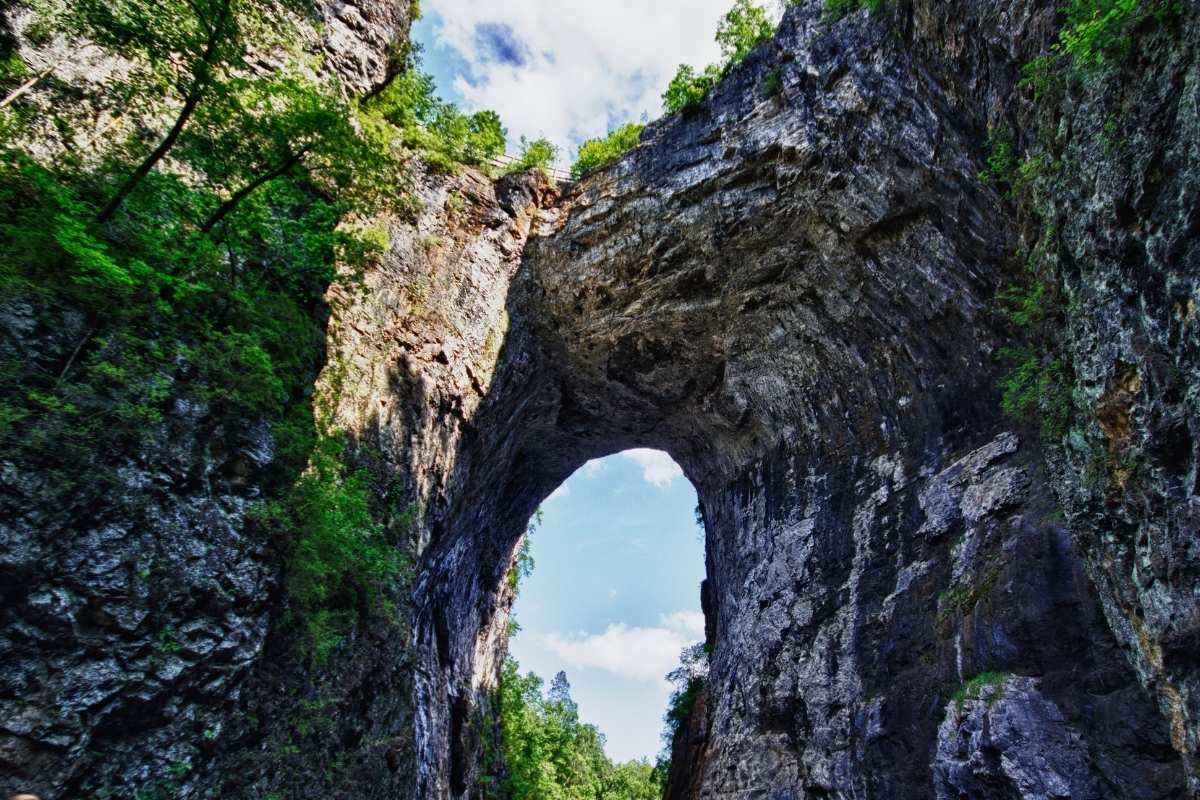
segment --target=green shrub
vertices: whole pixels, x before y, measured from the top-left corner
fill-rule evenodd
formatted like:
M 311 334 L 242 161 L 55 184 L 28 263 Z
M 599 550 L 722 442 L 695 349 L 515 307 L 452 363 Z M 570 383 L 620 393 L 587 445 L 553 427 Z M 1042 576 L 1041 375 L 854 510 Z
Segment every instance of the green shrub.
M 308 467 L 294 486 L 285 502 L 260 511 L 259 521 L 294 532 L 294 543 L 287 567 L 287 587 L 307 627 L 314 659 L 319 665 L 326 662 L 347 631 L 362 614 L 387 608 L 386 593 L 408 579 L 407 541 L 401 541 L 415 522 L 418 510 L 412 505 L 395 515 L 391 532 L 373 508 L 371 475 L 364 469 L 352 469 L 347 462 L 347 445 L 340 436 L 320 436 L 310 451 Z
M 711 652 L 705 643 L 697 643 L 681 651 L 680 665 L 667 675 L 667 680 L 675 687 L 668 702 L 668 708 L 664 718 L 664 727 L 663 738 L 668 750 L 676 734 L 691 714 L 700 695 L 703 691 L 706 683 Z
M 534 169 L 538 169 L 548 174 L 559 157 L 559 148 L 547 139 L 543 138 L 531 140 L 521 136 L 519 153 L 516 160 L 505 169 L 508 174 Z
M 1018 172 L 1019 162 L 1013 135 L 1006 125 L 989 126 L 987 144 L 988 152 L 985 169 L 978 174 L 979 181 L 1004 189 L 1010 189 L 1015 185 Z
M 721 68 L 716 65 L 710 65 L 700 74 L 690 65 L 681 64 L 663 96 L 664 108 L 670 114 L 695 108 L 703 101 L 722 76 Z
M 783 87 L 783 73 L 781 69 L 777 68 L 768 73 L 764 78 L 762 88 L 763 96 L 769 99 L 778 97 L 782 93 Z
M 1064 310 L 1056 274 L 1057 228 L 1047 224 L 1026 262 L 1023 276 L 997 294 L 1001 314 L 1012 324 L 1021 344 L 999 349 L 996 356 L 1009 367 L 1001 382 L 1003 412 L 1015 422 L 1037 425 L 1048 442 L 1058 441 L 1069 431 L 1074 411 L 1073 393 L 1074 375 L 1061 346 Z
M 192 770 L 192 763 L 188 758 L 171 763 L 166 770 L 166 776 L 152 782 L 145 786 L 135 789 L 133 793 L 133 800 L 175 800 L 183 786 L 183 781 Z
M 1064 8 L 1065 23 L 1051 52 L 1034 59 L 1022 68 L 1022 86 L 1032 88 L 1036 99 L 1046 98 L 1061 89 L 1060 67 L 1067 61 L 1084 70 L 1093 70 L 1107 63 L 1122 59 L 1129 53 L 1134 34 L 1140 26 L 1152 20 L 1157 24 L 1166 24 L 1182 14 L 1183 6 L 1179 0 L 1070 0 Z
M 571 169 L 572 177 L 576 179 L 617 159 L 622 155 L 637 146 L 645 126 L 637 123 L 629 123 L 612 131 L 605 137 L 587 140 L 580 146 L 578 156 Z
M 1146 19 L 1153 18 L 1161 22 L 1182 12 L 1182 4 L 1177 0 L 1070 0 L 1065 9 L 1066 22 L 1061 32 L 1057 48 L 1062 53 L 1073 58 L 1080 66 L 1091 66 L 1106 60 L 1124 57 L 1130 47 L 1133 30 Z
M 1069 430 L 1073 412 L 1073 375 L 1063 359 L 1048 357 L 1028 348 L 1005 348 L 1000 351 L 1000 357 L 1011 365 L 1002 382 L 1002 409 L 1011 419 L 1038 424 L 1047 441 L 1059 441 Z
M 1033 88 L 1035 99 L 1040 99 L 1048 96 L 1058 83 L 1057 68 L 1059 57 L 1053 53 L 1035 58 L 1022 67 L 1020 86 Z
M 764 8 L 749 0 L 735 0 L 735 4 L 724 16 L 719 23 L 715 38 L 721 49 L 722 61 L 725 69 L 740 62 L 760 44 L 770 39 L 775 34 L 775 26 L 771 21 Z
M 367 470 L 351 468 L 346 462 L 346 443 L 339 437 L 321 437 L 312 451 L 309 468 L 295 485 L 290 503 L 299 531 L 294 555 L 290 563 L 289 587 L 293 595 L 305 605 L 321 606 L 339 598 L 352 606 L 360 586 L 375 584 L 399 576 L 405 565 L 400 553 L 386 541 L 383 526 L 371 509 L 371 479 Z
M 1012 676 L 1011 673 L 993 671 L 980 674 L 968 680 L 953 693 L 952 698 L 956 705 L 957 709 L 961 714 L 964 704 L 969 700 L 978 700 L 981 696 L 984 689 L 991 688 L 995 690 L 988 700 L 989 707 L 1003 697 L 1003 687 Z
M 359 116 L 374 138 L 386 142 L 398 138 L 404 145 L 421 153 L 426 162 L 440 170 L 450 172 L 460 163 L 485 164 L 503 154 L 506 146 L 506 132 L 498 115 L 492 111 L 482 111 L 469 115 L 463 113 L 454 105 L 437 97 L 434 78 L 420 70 L 415 62 L 381 92 L 363 103 Z
M 671 114 L 696 108 L 727 72 L 739 63 L 761 43 L 768 40 L 774 35 L 775 29 L 764 9 L 750 0 L 736 0 L 735 4 L 720 21 L 716 35 L 716 42 L 720 45 L 722 56 L 721 63 L 709 65 L 701 72 L 690 65 L 681 64 L 663 96 L 665 113 Z
M 825 0 L 824 13 L 823 18 L 828 22 L 835 22 L 856 11 L 864 8 L 873 13 L 881 11 L 885 4 L 886 0 Z

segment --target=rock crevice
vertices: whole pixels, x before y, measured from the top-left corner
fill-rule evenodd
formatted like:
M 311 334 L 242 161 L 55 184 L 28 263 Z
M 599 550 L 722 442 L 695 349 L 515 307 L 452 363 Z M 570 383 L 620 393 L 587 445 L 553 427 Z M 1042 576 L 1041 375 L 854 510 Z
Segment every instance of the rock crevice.
M 1067 343 L 1075 358 L 1075 421 L 1065 442 L 1046 442 L 1000 413 L 1001 350 L 1015 339 L 995 300 L 1014 275 L 1030 221 L 980 177 L 989 126 L 1042 114 L 1018 85 L 1021 66 L 1051 43 L 1056 5 L 1045 0 L 901 0 L 883 16 L 861 12 L 830 24 L 815 1 L 790 7 L 775 39 L 736 66 L 700 107 L 649 125 L 638 148 L 561 194 L 536 174 L 494 180 L 467 168 L 452 176 L 416 171 L 420 210 L 384 220 L 390 249 L 356 282 L 330 291 L 329 362 L 317 388 L 373 473 L 415 502 L 413 582 L 392 625 L 365 629 L 346 645 L 335 737 L 290 737 L 296 710 L 316 701 L 308 671 L 274 661 L 286 648 L 273 596 L 283 567 L 276 555 L 241 538 L 243 494 L 177 494 L 140 517 L 147 541 L 198 555 L 172 571 L 235 584 L 229 607 L 192 604 L 174 683 L 130 677 L 148 647 L 144 630 L 115 667 L 91 649 L 85 595 L 119 626 L 145 610 L 100 554 L 139 551 L 132 521 L 90 527 L 48 554 L 29 511 L 4 531 L 18 545 L 0 554 L 6 574 L 48 574 L 46 590 L 5 597 L 4 653 L 61 636 L 61 650 L 27 661 L 5 683 L 0 756 L 49 794 L 69 786 L 132 785 L 206 727 L 255 709 L 271 719 L 203 752 L 180 796 L 267 796 L 278 784 L 277 762 L 245 753 L 295 747 L 295 797 L 326 760 L 337 762 L 347 791 L 361 797 L 476 798 L 512 598 L 505 579 L 536 505 L 585 461 L 635 446 L 665 449 L 679 462 L 699 493 L 706 532 L 705 616 L 713 663 L 703 699 L 678 736 L 669 797 L 675 798 L 1174 798 L 1195 796 L 1196 504 L 1197 291 L 1195 11 L 1185 10 L 1181 29 L 1148 34 L 1136 111 L 1172 110 L 1150 127 L 1133 120 L 1136 176 L 1117 170 L 1118 155 L 1088 138 L 1106 125 L 1102 81 L 1063 100 L 1064 174 L 1042 213 L 1062 230 Z M 67 711 L 11 699 L 47 664 L 65 677 L 54 695 Z M 333 60 L 364 88 L 383 78 L 386 56 L 358 59 L 352 42 Z M 31 340 L 30 311 L 6 305 L 1 322 L 13 341 Z M 247 430 L 243 459 L 270 461 L 270 432 Z M 1152 174 L 1147 153 L 1167 153 L 1177 177 Z M 112 734 L 131 719 L 143 728 L 126 740 Z M 348 31 L 366 17 L 339 5 Z M 175 519 L 216 521 L 175 530 Z

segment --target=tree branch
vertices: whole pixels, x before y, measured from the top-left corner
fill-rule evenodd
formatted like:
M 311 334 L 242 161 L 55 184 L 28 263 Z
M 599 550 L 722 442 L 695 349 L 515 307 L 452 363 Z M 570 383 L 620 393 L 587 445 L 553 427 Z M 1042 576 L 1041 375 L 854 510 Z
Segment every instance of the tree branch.
M 212 76 L 212 64 L 227 23 L 232 0 L 223 0 L 218 18 L 207 40 L 205 49 L 193 70 L 193 81 L 185 97 L 185 102 L 172 127 L 161 142 L 130 176 L 113 197 L 97 215 L 97 221 L 104 223 L 112 218 L 127 198 L 173 147 L 206 92 Z
M 253 192 L 270 181 L 282 176 L 301 163 L 313 147 L 307 144 L 305 147 L 294 153 L 278 166 L 260 175 L 237 191 L 217 209 L 201 227 L 201 232 L 208 233 L 246 198 Z
M 86 43 L 79 49 L 58 59 L 14 90 L 0 102 L 0 109 L 5 108 L 31 90 L 60 66 L 71 60 L 71 56 L 76 55 L 84 50 L 96 46 L 92 43 Z

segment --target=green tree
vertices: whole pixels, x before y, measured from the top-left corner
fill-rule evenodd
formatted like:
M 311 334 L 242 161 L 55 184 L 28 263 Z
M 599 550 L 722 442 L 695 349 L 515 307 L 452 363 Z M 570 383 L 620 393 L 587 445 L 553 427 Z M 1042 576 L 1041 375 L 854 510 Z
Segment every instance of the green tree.
M 695 107 L 700 104 L 721 78 L 721 68 L 716 65 L 710 65 L 700 74 L 691 65 L 681 64 L 663 96 L 665 110 L 669 114 Z
M 542 680 L 532 673 L 522 676 L 517 662 L 510 657 L 505 663 L 496 699 L 501 735 L 499 762 L 492 768 L 503 775 L 498 795 L 506 800 L 657 800 L 663 792 L 659 774 L 646 760 L 614 765 L 604 753 L 605 738 L 596 727 L 581 722 L 565 673 L 556 675 L 548 691 L 544 694 Z
M 509 173 L 520 172 L 532 169 L 539 169 L 547 173 L 558 159 L 559 153 L 559 148 L 547 139 L 541 138 L 534 140 L 530 140 L 523 136 L 520 140 L 520 149 L 516 160 L 506 168 Z
M 335 92 L 300 76 L 284 74 L 260 79 L 233 78 L 222 82 L 208 103 L 197 113 L 195 123 L 182 146 L 189 164 L 200 168 L 207 184 L 223 201 L 200 223 L 200 231 L 209 232 L 252 194 L 268 183 L 287 176 L 301 174 L 330 195 L 351 197 L 357 209 L 372 209 L 399 181 L 400 163 L 388 142 L 362 135 L 352 123 L 351 110 Z
M 654 765 L 643 759 L 613 764 L 606 774 L 599 797 L 603 800 L 658 800 L 662 798 L 665 787 L 656 772 Z
M 681 64 L 663 96 L 664 108 L 668 114 L 696 107 L 728 71 L 742 61 L 754 48 L 774 35 L 775 28 L 764 8 L 749 0 L 736 0 L 734 5 L 721 20 L 715 38 L 721 49 L 722 59 L 719 64 L 710 65 L 700 72 L 690 65 Z
M 310 15 L 313 11 L 307 0 L 71 0 L 54 22 L 67 33 L 93 42 L 120 56 L 149 64 L 153 75 L 179 104 L 171 124 L 156 146 L 137 163 L 96 215 L 99 222 L 109 221 L 150 173 L 174 149 L 182 133 L 221 75 L 248 69 L 247 56 L 252 42 L 263 44 L 267 32 L 284 28 L 280 21 L 289 13 Z
M 587 140 L 580 146 L 577 158 L 571 169 L 572 178 L 578 179 L 585 174 L 613 161 L 637 145 L 645 126 L 637 123 L 629 123 L 612 131 L 605 137 Z
M 720 47 L 725 68 L 740 62 L 761 43 L 768 40 L 774 35 L 775 27 L 766 13 L 765 9 L 749 0 L 736 0 L 735 4 L 720 21 L 716 35 L 716 40 Z
M 485 163 L 503 154 L 506 146 L 506 132 L 498 115 L 492 111 L 481 111 L 469 116 L 463 114 L 454 104 L 443 101 L 437 97 L 434 78 L 420 70 L 415 61 L 406 71 L 363 105 L 363 121 L 385 140 L 397 139 L 406 146 L 421 153 L 431 166 L 449 172 L 459 163 Z
M 674 687 L 668 703 L 668 709 L 664 717 L 665 726 L 663 736 L 668 749 L 677 732 L 690 715 L 705 685 L 708 673 L 710 652 L 706 643 L 697 643 L 681 650 L 680 664 L 665 677 Z
M 497 158 L 505 153 L 507 133 L 498 114 L 492 110 L 478 111 L 470 117 L 468 135 L 466 145 L 466 156 L 477 163 Z
M 862 8 L 866 8 L 872 13 L 876 13 L 882 10 L 886 0 L 825 0 L 824 13 L 824 20 L 828 22 L 834 22 Z

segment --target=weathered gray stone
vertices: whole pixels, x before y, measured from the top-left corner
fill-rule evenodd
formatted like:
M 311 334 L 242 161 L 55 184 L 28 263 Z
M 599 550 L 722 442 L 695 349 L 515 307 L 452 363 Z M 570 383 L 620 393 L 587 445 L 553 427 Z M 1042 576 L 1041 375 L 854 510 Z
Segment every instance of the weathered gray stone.
M 1058 114 L 1064 171 L 1045 211 L 1062 232 L 1069 350 L 1075 364 L 1077 414 L 1067 448 L 1047 447 L 999 414 L 997 349 L 1013 340 L 994 308 L 1025 218 L 977 180 L 989 122 L 1029 123 L 1036 111 L 1018 85 L 1021 65 L 1052 41 L 1056 4 L 1047 0 L 917 1 L 827 24 L 816 0 L 790 8 L 777 38 L 734 69 L 699 109 L 651 124 L 637 149 L 560 196 L 540 178 L 413 174 L 422 209 L 386 220 L 392 245 L 357 287 L 330 290 L 329 368 L 317 384 L 336 395 L 331 417 L 382 479 L 396 482 L 421 508 L 411 541 L 418 560 L 402 620 L 378 621 L 342 644 L 335 677 L 295 658 L 294 635 L 279 619 L 280 555 L 248 533 L 245 515 L 276 452 L 260 421 L 209 429 L 207 407 L 182 403 L 142 451 L 119 455 L 120 492 L 84 519 L 38 504 L 45 476 L 1 462 L 0 768 L 47 796 L 151 786 L 184 758 L 193 763 L 179 797 L 323 797 L 335 763 L 340 790 L 358 797 L 473 798 L 512 599 L 505 578 L 532 510 L 584 460 L 638 445 L 669 450 L 698 489 L 706 529 L 707 575 L 702 597 L 714 659 L 706 693 L 676 741 L 670 798 L 1170 798 L 1195 796 L 1198 589 L 1197 496 L 1197 101 L 1195 9 L 1173 30 L 1148 31 L 1144 49 L 1117 74 L 1071 87 Z M 384 78 L 403 8 L 330 5 L 329 62 L 360 91 Z M 0 352 L 53 362 L 69 352 L 86 328 L 71 312 L 18 300 L 0 305 Z M 1113 151 L 1098 141 L 1112 97 L 1120 97 L 1130 141 Z M 985 671 L 1014 676 L 958 706 L 953 691 Z M 761 85 L 777 71 L 783 92 L 767 99 Z

